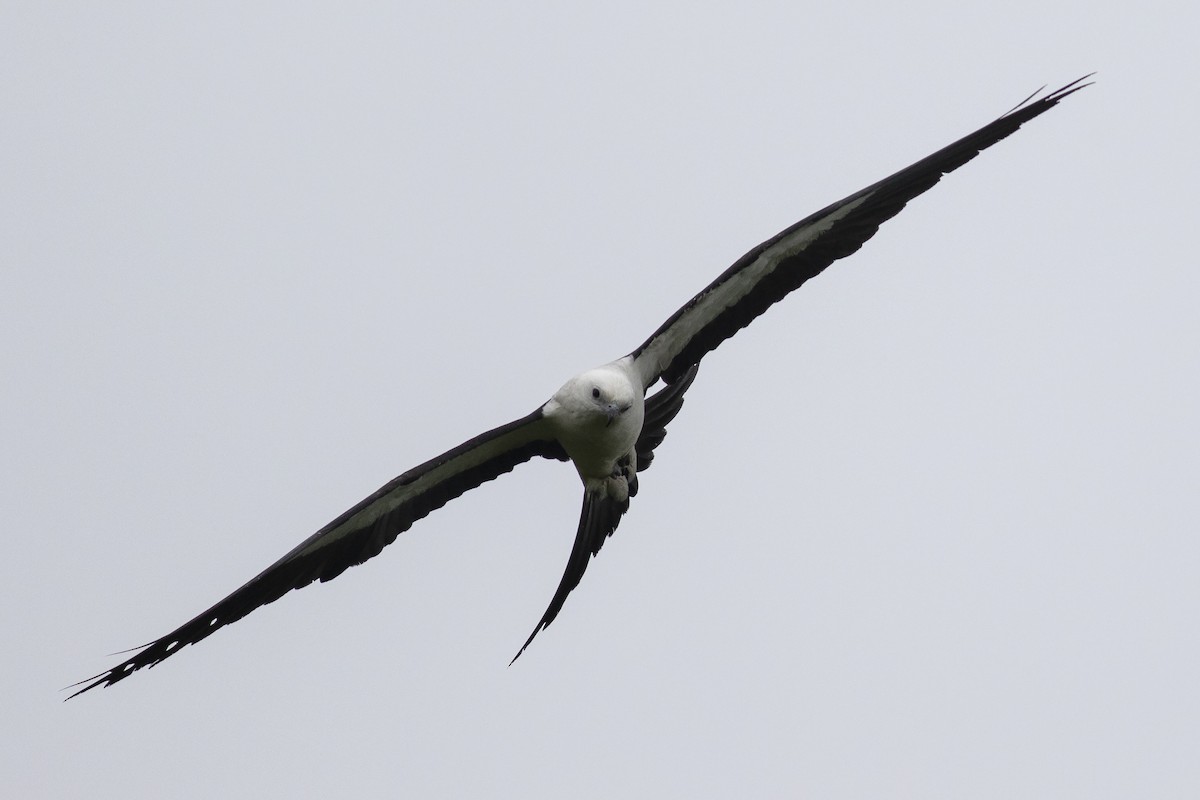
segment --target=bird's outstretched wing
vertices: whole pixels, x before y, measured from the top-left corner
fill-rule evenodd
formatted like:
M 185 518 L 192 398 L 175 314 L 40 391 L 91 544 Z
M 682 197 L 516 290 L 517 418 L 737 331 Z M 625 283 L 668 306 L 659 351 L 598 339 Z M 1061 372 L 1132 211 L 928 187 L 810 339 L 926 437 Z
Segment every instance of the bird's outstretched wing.
M 515 662 L 539 633 L 555 619 L 569 594 L 580 583 L 590 559 L 598 553 L 606 540 L 616 529 L 622 516 L 629 507 L 629 498 L 618 500 L 585 487 L 583 505 L 576 535 L 564 573 L 546 611 L 510 664 Z M 698 367 L 694 365 L 674 382 L 646 400 L 645 416 L 642 431 L 635 445 L 638 460 L 637 473 L 646 470 L 652 462 L 655 450 L 666 437 L 666 426 L 677 415 L 683 404 L 684 394 L 694 380 Z M 629 485 L 629 497 L 637 493 L 636 471 Z
M 536 456 L 567 461 L 567 456 L 540 410 L 487 432 L 395 478 L 317 532 L 235 592 L 175 630 L 139 649 L 138 653 L 113 668 L 74 685 L 84 685 L 72 697 L 96 687 L 116 683 L 141 668 L 156 665 L 189 644 L 195 644 L 221 628 L 274 601 L 290 591 L 317 581 L 330 581 L 348 568 L 362 563 L 376 555 L 416 521 L 469 490 L 504 473 Z
M 903 209 L 907 202 L 934 186 L 942 176 L 965 164 L 979 153 L 1017 130 L 1021 125 L 1049 110 L 1064 98 L 1088 85 L 1086 76 L 1038 99 L 1033 94 L 1011 111 L 991 123 L 885 179 L 827 207 L 806 218 L 752 249 L 673 315 L 648 340 L 630 354 L 645 386 L 651 386 L 659 377 L 672 384 L 693 365 L 775 303 L 834 262 L 853 253 L 875 234 L 880 225 Z

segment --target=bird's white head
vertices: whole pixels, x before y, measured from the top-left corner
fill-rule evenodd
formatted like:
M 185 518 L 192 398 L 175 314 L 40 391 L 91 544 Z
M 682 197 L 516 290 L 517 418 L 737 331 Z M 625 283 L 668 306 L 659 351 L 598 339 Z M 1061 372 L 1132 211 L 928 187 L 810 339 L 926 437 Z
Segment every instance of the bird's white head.
M 557 391 L 552 399 L 572 420 L 575 425 L 591 427 L 609 427 L 628 413 L 641 406 L 642 395 L 623 370 L 606 365 L 582 373 L 572 378 Z
M 620 364 L 611 364 L 586 371 L 572 378 L 558 390 L 544 408 L 545 415 L 555 426 L 557 436 L 581 474 L 586 477 L 607 478 L 612 472 L 616 460 L 630 453 L 641 431 L 644 418 L 644 393 Z

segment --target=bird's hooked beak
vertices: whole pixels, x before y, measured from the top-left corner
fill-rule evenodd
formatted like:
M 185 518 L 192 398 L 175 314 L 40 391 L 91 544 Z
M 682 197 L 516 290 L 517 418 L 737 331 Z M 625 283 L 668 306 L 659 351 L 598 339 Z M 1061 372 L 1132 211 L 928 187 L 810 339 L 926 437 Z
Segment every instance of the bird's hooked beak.
M 616 418 L 621 414 L 629 410 L 630 406 L 619 406 L 614 403 L 609 403 L 604 408 L 607 417 L 607 421 L 605 427 L 609 427 Z

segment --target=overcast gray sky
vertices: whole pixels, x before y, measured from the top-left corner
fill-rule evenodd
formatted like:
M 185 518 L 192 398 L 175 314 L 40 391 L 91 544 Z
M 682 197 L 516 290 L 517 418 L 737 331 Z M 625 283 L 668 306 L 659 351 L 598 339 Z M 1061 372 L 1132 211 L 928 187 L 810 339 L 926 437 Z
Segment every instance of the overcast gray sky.
M 0 9 L 0 437 L 0 495 L 5 523 L 0 790 L 20 798 L 407 797 L 1191 797 L 1200 792 L 1198 363 L 1196 11 L 1185 4 L 1017 2 L 979 6 L 915 3 L 306 4 L 6 3 Z M 557 619 L 514 667 L 506 666 L 552 596 L 571 545 L 582 490 L 563 463 L 528 464 L 422 520 L 373 562 L 265 608 L 154 669 L 63 705 L 60 687 L 112 666 L 112 652 L 159 636 L 210 605 L 390 477 L 484 430 L 535 409 L 571 374 L 626 353 L 743 252 L 792 222 L 992 120 L 1042 84 L 1060 85 L 1095 69 L 1099 81 L 969 164 L 888 223 L 876 238 L 711 354 L 625 520 Z

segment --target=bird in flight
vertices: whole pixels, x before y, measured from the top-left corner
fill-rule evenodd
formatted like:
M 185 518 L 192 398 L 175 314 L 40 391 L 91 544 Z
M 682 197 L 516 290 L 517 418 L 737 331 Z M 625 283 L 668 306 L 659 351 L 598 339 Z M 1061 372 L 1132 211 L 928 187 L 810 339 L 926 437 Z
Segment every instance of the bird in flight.
M 643 343 L 626 356 L 574 376 L 533 413 L 486 432 L 398 476 L 328 524 L 234 592 L 173 631 L 140 648 L 126 661 L 74 685 L 83 687 L 69 697 L 123 680 L 135 671 L 156 664 L 291 591 L 317 581 L 327 581 L 379 554 L 413 523 L 466 492 L 537 456 L 573 462 L 584 486 L 582 511 L 565 571 L 547 609 L 512 661 L 556 618 L 569 594 L 579 583 L 590 560 L 614 531 L 638 490 L 638 476 L 648 468 L 696 375 L 700 359 L 780 300 L 837 260 L 854 253 L 889 219 L 946 175 L 1088 84 L 1086 76 L 1046 95 L 1035 93 L 1003 116 L 906 168 L 811 215 L 750 250 L 676 312 Z M 665 386 L 647 398 L 647 392 L 661 380 Z

